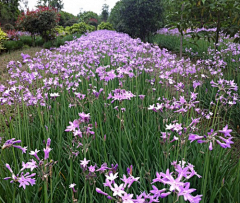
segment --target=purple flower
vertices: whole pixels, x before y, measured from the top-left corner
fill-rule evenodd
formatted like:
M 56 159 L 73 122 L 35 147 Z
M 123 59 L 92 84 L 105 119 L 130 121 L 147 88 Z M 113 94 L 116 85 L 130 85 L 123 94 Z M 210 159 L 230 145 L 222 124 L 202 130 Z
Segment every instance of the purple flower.
M 191 202 L 192 203 L 198 202 L 202 199 L 200 197 L 203 195 L 199 196 L 197 196 L 201 199 L 198 201 L 197 200 L 194 196 L 191 195 L 192 192 L 196 191 L 196 189 L 189 189 L 190 185 L 190 183 L 188 182 L 182 187 L 180 187 L 180 192 L 179 190 L 178 196 L 183 196 L 185 201 L 187 201 L 187 200 Z
M 132 197 L 133 199 L 133 194 L 129 194 L 125 193 L 124 194 L 122 197 L 122 203 L 134 203 Z
M 193 133 L 189 134 L 189 140 L 192 142 L 196 140 L 200 140 L 205 137 L 201 136 L 200 136 L 196 134 L 191 134 Z
M 23 175 L 23 172 L 20 177 L 19 179 L 18 177 L 18 182 L 20 183 L 19 187 L 21 187 L 21 186 L 25 189 L 27 185 L 31 184 L 32 187 L 36 182 L 37 181 L 33 178 L 30 178 L 36 175 L 35 173 L 34 173 L 30 175 L 27 175 L 30 173 L 25 173 L 27 174 Z
M 88 123 L 90 120 L 90 113 L 86 114 L 83 112 L 78 114 L 80 117 L 80 121 L 83 122 Z
M 51 140 L 49 137 L 47 140 L 46 148 L 43 149 L 44 153 L 44 160 L 48 159 L 49 158 L 49 154 L 52 149 L 50 147 Z
M 6 180 L 11 179 L 13 180 L 9 182 L 13 183 L 11 182 L 16 182 L 20 183 L 19 187 L 23 187 L 25 189 L 27 185 L 31 184 L 33 186 L 36 182 L 37 181 L 33 178 L 32 177 L 36 175 L 35 173 L 31 174 L 28 172 L 24 174 L 23 171 L 20 176 L 20 178 L 17 174 L 17 177 L 13 172 L 9 165 L 10 164 L 6 164 L 6 169 L 7 167 L 10 172 L 11 172 L 12 176 L 13 177 L 7 177 L 3 179 Z M 22 165 L 25 166 L 25 164 Z M 21 172 L 23 170 L 22 168 Z
M 103 163 L 100 168 L 95 171 L 98 171 L 103 172 L 108 169 L 110 168 L 107 167 L 107 163 Z
M 89 172 L 94 173 L 95 171 L 95 166 L 96 168 L 95 164 L 93 167 L 92 165 L 88 167 Z
M 106 196 L 108 196 L 108 194 L 104 192 L 99 188 L 96 188 L 96 192 L 100 194 L 102 194 Z
M 16 148 L 18 148 L 22 150 L 24 154 L 25 152 L 26 154 L 27 147 L 22 148 L 21 146 L 17 145 L 14 144 L 21 143 L 21 140 L 16 140 L 15 142 L 15 138 L 13 138 L 8 140 L 3 144 L 2 149 L 2 150 L 6 148 L 8 148 L 12 146 Z
M 145 95 L 139 95 L 139 97 L 142 101 L 145 97 Z
M 222 129 L 224 130 L 219 130 L 219 132 L 224 134 L 224 136 L 232 136 L 229 134 L 233 131 L 230 129 L 228 129 L 228 125 L 227 125 Z

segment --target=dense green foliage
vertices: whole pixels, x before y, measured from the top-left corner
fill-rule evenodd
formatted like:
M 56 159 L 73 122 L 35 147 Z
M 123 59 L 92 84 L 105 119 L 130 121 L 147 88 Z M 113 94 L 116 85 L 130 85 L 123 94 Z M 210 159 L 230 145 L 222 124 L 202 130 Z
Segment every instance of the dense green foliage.
M 112 9 L 108 20 L 113 26 L 115 30 L 120 31 L 120 32 L 123 31 L 123 23 L 121 17 L 121 9 L 123 5 L 122 6 L 122 1 L 118 1 Z
M 98 28 L 96 29 L 101 30 L 114 30 L 114 29 L 111 23 L 107 22 L 101 22 L 98 26 Z
M 20 0 L 0 0 L 0 24 L 5 25 L 3 24 L 9 23 L 13 24 L 17 19 L 18 15 L 20 14 L 20 10 L 18 9 Z
M 7 38 L 7 34 L 1 30 L 1 27 L 0 30 L 0 53 L 2 49 L 3 51 L 4 48 L 3 43 Z
M 70 34 L 76 34 L 74 33 L 79 34 L 83 34 L 87 32 L 88 31 L 90 32 L 95 30 L 95 27 L 91 25 L 87 25 L 86 23 L 82 22 L 75 24 L 70 27 L 69 28 Z
M 105 22 L 108 20 L 109 14 L 109 6 L 107 4 L 103 4 L 102 9 L 101 15 L 101 19 L 104 23 Z
M 133 37 L 138 37 L 145 41 L 149 34 L 153 32 L 157 31 L 157 29 L 161 27 L 162 23 L 161 22 L 162 6 L 160 0 L 141 0 L 137 1 L 133 0 L 123 0 L 117 3 L 113 9 L 111 13 L 109 21 L 113 23 L 113 27 L 118 31 L 127 33 Z
M 99 17 L 97 13 L 90 11 L 84 11 L 82 14 L 81 12 L 78 14 L 79 22 L 83 22 L 87 23 L 90 19 L 94 19 L 99 20 Z
M 63 11 L 61 11 L 59 12 L 60 16 L 59 25 L 62 26 L 72 26 L 73 24 L 78 22 L 77 17 L 70 13 Z
M 40 6 L 45 6 L 52 7 L 58 10 L 59 11 L 64 8 L 63 0 L 38 0 L 37 5 Z

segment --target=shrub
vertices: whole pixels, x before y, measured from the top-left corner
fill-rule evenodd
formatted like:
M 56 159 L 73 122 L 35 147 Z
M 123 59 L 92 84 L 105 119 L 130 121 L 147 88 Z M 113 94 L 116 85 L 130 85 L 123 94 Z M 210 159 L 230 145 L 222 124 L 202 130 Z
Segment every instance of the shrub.
M 64 27 L 61 26 L 57 26 L 55 29 L 59 36 L 60 35 L 61 36 L 65 36 L 66 34 Z
M 70 27 L 68 26 L 66 27 L 65 28 L 65 34 L 68 35 L 69 35 L 71 31 L 70 32 Z
M 76 18 L 73 14 L 63 11 L 61 11 L 59 12 L 60 16 L 59 25 L 62 26 L 69 26 L 73 25 L 73 24 L 78 22 Z M 70 21 L 73 19 L 74 19 L 74 21 Z
M 43 48 L 48 49 L 49 49 L 54 46 L 53 41 L 47 41 L 49 42 L 45 42 L 43 45 Z
M 74 25 L 70 27 L 70 33 L 72 34 L 76 33 L 83 34 L 87 32 L 87 27 L 89 26 L 85 23 L 83 22 L 79 22 L 81 23 L 75 24 Z
M 114 29 L 111 23 L 107 22 L 102 22 L 98 25 L 97 29 L 100 30 L 114 30 Z
M 93 25 L 87 25 L 87 30 L 90 32 L 92 32 L 96 30 L 96 27 Z
M 32 38 L 29 36 L 21 36 L 20 39 L 24 44 L 25 45 L 32 46 L 33 45 Z
M 68 35 L 64 37 L 63 39 L 64 43 L 66 41 L 72 41 L 73 40 L 73 36 L 72 35 Z
M 18 50 L 16 49 L 21 49 L 23 46 L 24 45 L 22 41 L 18 40 L 20 41 L 5 41 L 3 44 L 7 51 Z
M 25 44 L 24 44 L 22 48 L 25 49 L 29 49 L 31 47 L 29 46 Z
M 55 40 L 54 46 L 56 47 L 60 47 L 60 46 L 65 44 L 64 40 L 59 37 Z
M 44 42 L 44 41 L 41 37 L 37 37 L 35 41 L 35 45 L 38 46 L 43 46 Z
M 1 27 L 0 30 L 0 53 L 2 49 L 3 51 L 4 48 L 3 43 L 6 39 L 7 41 L 7 34 L 1 30 Z
M 9 30 L 14 30 L 15 29 L 13 25 L 9 23 L 8 23 L 4 25 L 4 30 L 8 31 Z

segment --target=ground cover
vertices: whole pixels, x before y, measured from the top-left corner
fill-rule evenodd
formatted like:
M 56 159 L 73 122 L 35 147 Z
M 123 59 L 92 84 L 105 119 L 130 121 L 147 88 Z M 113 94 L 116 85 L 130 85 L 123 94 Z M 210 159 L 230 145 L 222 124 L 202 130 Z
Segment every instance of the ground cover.
M 156 46 L 113 31 L 96 31 L 66 44 L 55 50 L 41 50 L 34 57 L 24 53 L 18 62 L 11 61 L 8 65 L 8 80 L 0 86 L 0 101 L 2 106 L 0 132 L 1 141 L 0 194 L 1 202 L 68 202 L 159 202 L 222 202 L 239 202 L 240 174 L 239 176 L 240 163 L 237 157 L 231 156 L 231 147 L 238 138 L 236 130 L 232 130 L 232 116 L 236 113 L 234 109 L 239 100 L 237 83 L 230 78 L 225 78 L 223 72 L 225 65 L 221 60 L 202 60 L 194 64 L 188 59 L 178 60 L 176 55 L 171 54 L 165 49 L 160 49 Z

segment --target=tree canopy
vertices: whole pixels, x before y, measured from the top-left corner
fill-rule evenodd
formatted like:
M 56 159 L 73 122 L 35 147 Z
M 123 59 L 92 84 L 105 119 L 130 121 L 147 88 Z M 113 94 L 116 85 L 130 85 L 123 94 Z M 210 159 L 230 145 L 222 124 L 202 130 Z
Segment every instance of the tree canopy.
M 10 23 L 14 24 L 14 23 L 17 19 L 18 15 L 20 14 L 19 5 L 20 0 L 0 0 L 0 23 L 3 24 Z
M 56 11 L 59 11 L 63 9 L 64 5 L 62 1 L 63 0 L 38 0 L 37 4 L 39 5 L 37 6 L 48 6 L 48 7 L 50 6 L 56 9 L 58 10 Z
M 138 37 L 142 39 L 142 40 L 146 40 L 146 37 L 151 33 L 157 31 L 157 29 L 161 27 L 162 7 L 161 0 L 122 0 L 117 2 L 110 15 L 109 21 L 113 24 L 114 28 L 118 31 L 127 33 L 133 37 Z

